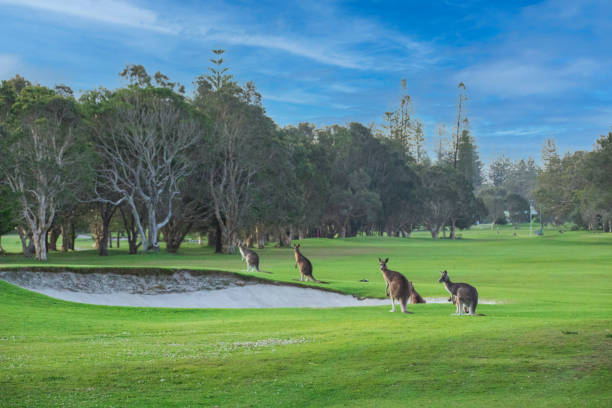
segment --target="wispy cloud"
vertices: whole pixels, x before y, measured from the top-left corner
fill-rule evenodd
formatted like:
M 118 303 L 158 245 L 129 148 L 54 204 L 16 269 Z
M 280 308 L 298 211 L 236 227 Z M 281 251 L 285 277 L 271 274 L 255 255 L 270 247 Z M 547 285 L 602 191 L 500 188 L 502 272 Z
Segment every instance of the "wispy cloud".
M 556 129 L 548 126 L 535 126 L 533 127 L 522 127 L 510 129 L 504 129 L 495 131 L 489 134 L 493 136 L 529 136 L 547 134 Z
M 585 78 L 590 76 L 597 71 L 598 65 L 595 61 L 588 59 L 582 59 L 562 65 L 532 62 L 522 58 L 517 58 L 481 63 L 462 70 L 455 76 L 456 80 L 463 80 L 471 86 L 486 95 L 492 95 L 506 97 L 555 94 L 570 89 L 581 87 Z
M 267 91 L 262 91 L 262 96 L 264 100 L 268 100 L 293 104 L 300 105 L 310 105 L 312 106 L 319 105 L 323 102 L 321 95 L 297 89 L 293 89 L 295 90 L 277 92 Z
M 119 25 L 167 33 L 175 33 L 177 29 L 164 24 L 159 21 L 158 14 L 151 10 L 136 6 L 128 2 L 117 0 L 106 0 L 102 1 L 92 0 L 0 0 L 0 4 L 22 7 L 48 12 L 57 13 L 99 22 Z

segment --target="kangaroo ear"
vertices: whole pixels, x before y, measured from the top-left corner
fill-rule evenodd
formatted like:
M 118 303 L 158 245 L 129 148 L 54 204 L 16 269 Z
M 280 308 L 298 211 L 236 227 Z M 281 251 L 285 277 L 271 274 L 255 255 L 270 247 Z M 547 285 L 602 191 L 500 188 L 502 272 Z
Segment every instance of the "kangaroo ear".
M 382 260 L 379 256 L 378 260 L 381 264 L 382 262 Z
M 387 263 L 389 260 L 389 258 L 386 258 L 384 262 Z

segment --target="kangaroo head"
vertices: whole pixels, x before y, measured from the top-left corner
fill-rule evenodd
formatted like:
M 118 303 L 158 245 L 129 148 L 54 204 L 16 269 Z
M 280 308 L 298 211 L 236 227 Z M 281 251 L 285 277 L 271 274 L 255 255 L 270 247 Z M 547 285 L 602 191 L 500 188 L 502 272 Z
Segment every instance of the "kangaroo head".
M 448 274 L 446 270 L 442 271 L 441 272 L 441 276 L 438 283 L 447 282 L 450 280 L 448 276 Z
M 296 244 L 294 247 L 294 248 L 296 251 L 300 249 L 299 248 L 301 247 L 301 244 Z
M 384 269 L 386 269 L 386 265 L 389 260 L 389 258 L 386 258 L 384 261 L 380 258 L 378 259 L 381 270 Z

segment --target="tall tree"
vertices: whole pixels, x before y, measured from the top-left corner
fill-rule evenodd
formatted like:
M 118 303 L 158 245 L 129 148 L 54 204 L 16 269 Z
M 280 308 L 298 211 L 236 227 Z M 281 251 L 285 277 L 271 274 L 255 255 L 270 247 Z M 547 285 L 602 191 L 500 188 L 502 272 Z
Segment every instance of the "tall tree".
M 276 131 L 274 123 L 267 117 L 260 103 L 260 96 L 251 83 L 241 88 L 223 65 L 223 50 L 212 50 L 217 59 L 211 59 L 213 66 L 209 68 L 210 74 L 201 76 L 196 79 L 195 105 L 212 120 L 212 136 L 205 148 L 208 164 L 202 169 L 207 176 L 208 190 L 212 197 L 212 205 L 216 220 L 221 230 L 225 252 L 235 253 L 235 245 L 240 230 L 245 227 L 255 203 L 254 184 L 256 176 L 269 161 L 274 159 L 274 149 L 268 148 Z
M 94 129 L 95 145 L 104 165 L 96 169 L 96 200 L 116 206 L 124 202 L 129 206 L 141 239 L 143 252 L 159 249 L 158 237 L 160 229 L 168 223 L 173 213 L 173 203 L 180 193 L 180 182 L 191 171 L 191 164 L 186 158 L 187 153 L 201 138 L 202 127 L 196 114 L 189 107 L 181 96 L 166 88 L 142 87 L 132 85 L 127 89 L 119 90 L 112 95 L 110 107 L 96 116 Z
M 465 108 L 464 103 L 468 100 L 466 86 L 462 81 L 458 85 L 459 92 L 458 96 L 457 115 L 457 119 L 455 131 L 453 137 L 451 150 L 452 158 L 452 165 L 456 169 L 459 158 L 459 153 L 462 135 L 464 130 L 468 126 L 469 122 L 465 114 Z
M 80 173 L 71 171 L 78 164 L 82 146 L 78 143 L 79 129 L 81 122 L 76 102 L 73 98 L 64 94 L 63 89 L 53 90 L 37 85 L 23 87 L 15 97 L 12 109 L 12 130 L 8 132 L 9 144 L 2 144 L 5 149 L 1 166 L 6 175 L 6 179 L 12 191 L 18 195 L 20 217 L 25 223 L 31 234 L 37 260 L 47 260 L 46 235 L 54 220 L 55 214 L 62 194 L 69 190 L 72 183 L 77 180 Z

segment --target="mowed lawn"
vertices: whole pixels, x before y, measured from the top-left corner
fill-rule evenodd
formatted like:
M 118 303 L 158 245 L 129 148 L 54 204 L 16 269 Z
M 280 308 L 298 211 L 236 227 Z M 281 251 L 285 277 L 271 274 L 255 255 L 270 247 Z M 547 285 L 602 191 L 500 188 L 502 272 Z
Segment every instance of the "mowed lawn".
M 467 282 L 477 287 L 481 299 L 501 302 L 478 305 L 483 317 L 451 316 L 455 309 L 449 304 L 409 305 L 413 314 L 389 313 L 387 306 L 331 309 L 266 309 L 259 310 L 167 309 L 91 306 L 55 300 L 0 281 L 0 406 L 242 406 L 247 407 L 326 406 L 382 407 L 387 406 L 551 406 L 612 406 L 612 234 L 546 231 L 544 237 L 529 236 L 528 229 L 494 231 L 477 227 L 463 233 L 460 241 L 433 240 L 423 231 L 408 239 L 359 237 L 343 240 L 311 239 L 302 241 L 302 252 L 312 260 L 315 277 L 330 283 L 320 286 L 358 295 L 384 297 L 384 284 L 377 265 L 377 257 L 390 257 L 389 268 L 403 272 L 423 296 L 447 297 L 443 285 L 437 282 L 440 270 L 447 269 L 452 280 Z M 126 255 L 125 248 L 112 250 L 110 257 L 98 257 L 93 250 L 51 254 L 45 266 L 163 268 L 244 271 L 239 255 L 214 255 L 210 249 L 188 244 L 177 254 Z M 298 277 L 291 250 L 270 247 L 259 251 L 265 279 L 292 281 Z M 17 255 L 0 257 L 0 267 L 22 267 L 40 264 Z M 18 251 L 16 236 L 3 237 L 3 246 L 10 251 Z M 90 248 L 92 241 L 79 241 L 76 246 Z

